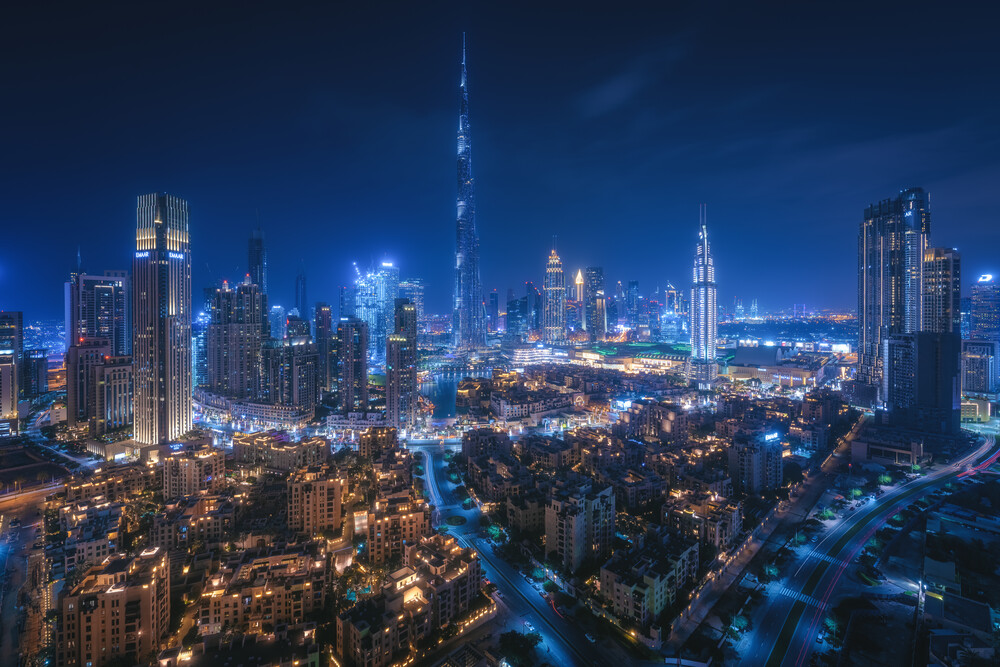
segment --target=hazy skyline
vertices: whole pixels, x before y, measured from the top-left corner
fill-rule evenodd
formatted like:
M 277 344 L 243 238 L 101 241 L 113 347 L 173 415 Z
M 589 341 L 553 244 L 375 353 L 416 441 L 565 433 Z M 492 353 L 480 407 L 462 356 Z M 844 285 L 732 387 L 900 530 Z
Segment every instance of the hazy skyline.
M 668 281 L 687 289 L 697 233 L 698 204 L 706 202 L 721 304 L 731 306 L 734 295 L 772 310 L 794 304 L 854 308 L 856 300 L 857 226 L 866 205 L 914 185 L 931 193 L 932 242 L 962 251 L 965 289 L 980 272 L 998 273 L 1000 234 L 991 194 L 1000 174 L 995 74 L 999 59 L 990 16 L 951 6 L 914 3 L 836 8 L 790 5 L 766 13 L 737 2 L 670 8 L 656 2 L 626 11 L 592 12 L 534 5 L 337 7 L 319 5 L 277 10 L 225 7 L 66 6 L 55 23 L 43 7 L 19 6 L 10 10 L 2 64 L 8 103 L 3 106 L 0 272 L 1 308 L 25 311 L 27 318 L 61 316 L 63 285 L 80 249 L 86 270 L 128 269 L 134 245 L 136 196 L 162 190 L 190 201 L 195 296 L 215 278 L 239 279 L 246 270 L 247 238 L 259 215 L 268 241 L 271 301 L 291 308 L 295 273 L 304 263 L 311 301 L 337 302 L 337 286 L 352 280 L 352 262 L 395 261 L 404 277 L 424 278 L 428 311 L 450 313 L 455 227 L 455 134 L 462 30 L 468 31 L 471 121 L 483 287 L 500 291 L 542 278 L 553 234 L 568 275 L 587 265 L 603 265 L 609 283 L 638 279 L 643 294 Z

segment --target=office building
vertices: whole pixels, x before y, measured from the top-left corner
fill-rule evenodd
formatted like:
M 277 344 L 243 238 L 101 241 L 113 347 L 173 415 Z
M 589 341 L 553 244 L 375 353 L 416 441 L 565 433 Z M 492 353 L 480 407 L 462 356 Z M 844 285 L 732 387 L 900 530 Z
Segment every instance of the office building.
M 871 390 L 882 386 L 884 367 L 884 340 L 891 335 L 920 331 L 923 327 L 923 275 L 924 259 L 930 232 L 929 196 L 920 188 L 904 189 L 895 199 L 887 199 L 866 208 L 859 228 L 858 293 L 859 333 L 857 381 Z
M 960 336 L 961 314 L 961 259 L 957 250 L 945 248 L 930 248 L 925 251 L 923 273 L 924 284 L 923 291 L 923 323 L 922 330 L 937 333 L 952 333 Z
M 547 264 L 544 284 L 543 327 L 543 338 L 546 343 L 555 344 L 565 343 L 566 333 L 566 294 L 565 277 L 561 261 L 554 248 L 550 254 Z
M 285 338 L 286 328 L 286 313 L 284 308 L 278 304 L 270 307 L 268 318 L 270 327 L 270 338 L 277 340 L 281 340 Z
M 585 273 L 585 285 L 584 304 L 586 328 L 590 336 L 590 340 L 594 342 L 603 340 L 606 332 L 605 303 L 605 281 L 603 267 L 587 267 Z
M 177 446 L 163 457 L 162 478 L 162 489 L 164 498 L 168 499 L 184 496 L 218 492 L 225 486 L 224 452 L 206 443 L 194 443 L 181 446 Z
M 256 285 L 260 288 L 260 292 L 265 295 L 268 293 L 268 261 L 263 230 L 259 226 L 256 230 L 252 231 L 248 241 L 248 271 L 250 282 Z
M 71 428 L 88 423 L 92 415 L 90 409 L 95 389 L 95 369 L 103 365 L 112 352 L 109 339 L 104 338 L 85 338 L 68 348 L 65 359 L 67 378 L 67 424 Z
M 424 331 L 426 326 L 426 318 L 424 306 L 424 297 L 425 287 L 423 282 L 420 278 L 401 281 L 398 287 L 398 296 L 409 300 L 416 307 L 417 326 L 418 332 Z
M 477 348 L 485 345 L 485 329 L 483 299 L 479 267 L 479 239 L 476 227 L 474 183 L 471 161 L 471 137 L 469 121 L 469 101 L 465 46 L 463 33 L 463 46 L 460 91 L 460 109 L 457 157 L 457 205 L 454 303 L 452 325 L 454 346 L 462 348 Z
M 31 349 L 22 351 L 22 374 L 20 378 L 20 392 L 25 399 L 37 398 L 48 391 L 48 349 Z
M 417 318 L 415 305 L 405 299 L 397 299 L 395 304 L 394 333 L 388 336 L 386 364 L 386 421 L 389 426 L 398 429 L 412 429 L 415 425 L 418 405 L 419 389 L 417 381 Z
M 368 410 L 368 370 L 367 366 L 368 350 L 368 325 L 358 318 L 341 318 L 337 330 L 337 386 L 339 398 L 339 406 L 343 414 L 354 412 L 364 412 Z
M 393 332 L 394 320 L 394 305 L 399 293 L 399 269 L 389 262 L 383 262 L 380 267 L 358 276 L 355 287 L 355 315 L 367 324 L 369 339 L 369 351 L 377 364 L 384 361 L 388 335 Z
M 978 396 L 1000 392 L 1000 341 L 988 341 L 966 340 L 962 342 L 961 381 L 962 396 Z
M 23 356 L 23 313 L 19 311 L 0 311 L 0 368 L 0 391 L 3 395 L 0 399 L 0 418 L 4 423 L 0 428 L 0 434 L 6 435 L 17 431 L 17 405 L 22 392 Z
M 67 349 L 85 338 L 103 338 L 108 339 L 113 356 L 131 355 L 132 337 L 130 279 L 126 271 L 106 271 L 103 275 L 73 274 L 65 284 L 65 325 Z
M 883 395 L 889 423 L 900 427 L 936 434 L 953 435 L 959 433 L 961 412 L 960 395 L 960 372 L 961 342 L 957 333 L 918 332 L 909 334 L 898 334 L 888 337 L 884 343 Z
M 256 398 L 260 395 L 260 380 L 262 335 L 265 319 L 263 296 L 258 285 L 251 283 L 248 276 L 245 281 L 232 290 L 226 281 L 221 288 L 215 290 L 211 301 L 210 322 L 207 331 L 207 386 L 211 392 L 225 397 L 241 399 Z
M 92 381 L 87 397 L 88 403 L 87 413 L 91 437 L 97 437 L 113 431 L 127 427 L 133 423 L 134 377 L 132 358 L 128 356 L 105 356 L 102 362 L 91 367 Z
M 205 387 L 208 383 L 208 328 L 211 323 L 211 315 L 203 311 L 195 315 L 192 322 L 192 380 L 195 387 Z M 267 335 L 268 327 L 262 335 Z
M 729 472 L 735 489 L 746 494 L 759 494 L 777 489 L 781 484 L 783 478 L 782 447 L 778 433 L 761 433 L 759 434 L 738 434 L 729 448 Z
M 551 561 L 559 564 L 568 573 L 576 572 L 587 560 L 596 563 L 603 562 L 611 555 L 615 531 L 615 495 L 611 486 L 596 490 L 590 482 L 580 482 L 558 487 L 552 491 L 546 507 L 545 520 L 545 553 Z
M 260 400 L 267 404 L 293 407 L 305 414 L 313 415 L 319 398 L 319 390 L 317 379 L 319 368 L 319 356 L 316 345 L 310 342 L 308 337 L 302 335 L 287 338 L 283 341 L 270 340 L 261 351 Z
M 500 316 L 499 295 L 495 288 L 489 294 L 487 300 L 487 324 L 488 332 L 495 333 L 499 331 L 500 322 L 499 321 Z
M 153 547 L 132 558 L 120 554 L 112 555 L 88 570 L 79 581 L 60 596 L 56 631 L 55 664 L 60 667 L 102 667 L 108 664 L 142 664 L 149 655 L 155 655 L 169 632 L 170 612 L 170 571 L 166 551 Z
M 325 534 L 330 537 L 341 530 L 343 516 L 341 507 L 349 489 L 347 477 L 328 463 L 299 468 L 287 479 L 287 517 L 289 529 L 298 535 L 309 537 Z
M 160 444 L 176 439 L 192 429 L 191 284 L 191 263 L 188 202 L 163 192 L 138 197 L 136 250 L 133 262 L 133 358 L 135 378 L 134 405 L 134 439 L 143 444 Z
M 297 310 L 299 318 L 308 319 L 309 315 L 308 311 L 307 286 L 304 268 L 301 268 L 295 279 L 295 301 L 294 308 Z
M 334 363 L 335 359 L 335 335 L 333 314 L 331 306 L 322 302 L 318 302 L 315 309 L 315 342 L 318 354 L 318 363 L 317 382 L 321 392 L 327 392 L 332 391 L 332 384 L 335 373 Z
M 716 361 L 718 309 L 714 265 L 707 233 L 707 213 L 705 205 L 701 206 L 700 214 L 699 239 L 694 263 L 690 313 L 691 355 L 691 371 L 690 380 L 700 387 L 707 388 L 718 376 L 718 366 Z
M 993 341 L 1000 341 L 1000 285 L 992 274 L 983 274 L 971 287 L 971 338 L 976 340 Z

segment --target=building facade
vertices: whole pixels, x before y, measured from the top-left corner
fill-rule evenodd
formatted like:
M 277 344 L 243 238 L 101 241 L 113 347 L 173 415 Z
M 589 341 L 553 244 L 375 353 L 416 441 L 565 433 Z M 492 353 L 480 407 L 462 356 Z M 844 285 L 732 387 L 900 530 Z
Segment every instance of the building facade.
M 543 338 L 545 342 L 552 344 L 560 344 L 564 342 L 566 337 L 566 293 L 565 276 L 560 258 L 553 249 L 550 254 L 546 268 L 545 280 L 543 286 L 544 305 L 543 310 Z
M 187 201 L 166 193 L 155 193 L 138 197 L 136 250 L 133 262 L 133 357 L 135 378 L 134 407 L 134 439 L 143 444 L 162 444 L 179 437 L 192 429 L 191 278 L 191 257 L 189 239 L 189 210 Z
M 718 374 L 718 367 L 716 359 L 718 307 L 717 302 L 717 289 L 715 279 L 714 262 L 711 254 L 707 231 L 706 208 L 702 205 L 701 216 L 693 273 L 690 314 L 691 350 L 691 381 L 703 387 L 714 381 Z

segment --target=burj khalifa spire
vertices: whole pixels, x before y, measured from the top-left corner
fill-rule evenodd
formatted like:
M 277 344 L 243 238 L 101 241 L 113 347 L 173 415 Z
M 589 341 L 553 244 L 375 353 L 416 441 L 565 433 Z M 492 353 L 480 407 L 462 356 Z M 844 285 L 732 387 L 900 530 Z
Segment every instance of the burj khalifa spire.
M 475 222 L 475 208 L 474 179 L 472 175 L 468 87 L 465 36 L 463 32 L 463 46 L 460 91 L 460 112 L 457 142 L 457 209 L 453 333 L 454 343 L 458 348 L 473 349 L 485 345 L 485 317 L 479 268 L 479 240 Z

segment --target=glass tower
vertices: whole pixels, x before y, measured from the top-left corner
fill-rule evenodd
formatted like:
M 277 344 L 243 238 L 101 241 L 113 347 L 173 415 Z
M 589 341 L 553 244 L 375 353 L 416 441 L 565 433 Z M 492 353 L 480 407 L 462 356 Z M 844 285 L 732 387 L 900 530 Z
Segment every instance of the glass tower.
M 559 344 L 565 341 L 566 333 L 566 296 L 565 277 L 561 261 L 554 248 L 549 255 L 543 287 L 544 302 L 543 311 L 543 335 L 545 343 Z
M 707 233 L 707 216 L 706 207 L 702 204 L 700 216 L 699 238 L 694 262 L 690 312 L 691 354 L 691 381 L 703 387 L 714 381 L 718 373 L 716 357 L 718 308 L 714 266 Z
M 452 322 L 454 343 L 457 347 L 469 349 L 483 346 L 485 342 L 484 310 L 479 269 L 479 240 L 475 222 L 475 207 L 474 184 L 471 163 L 471 143 L 469 119 L 469 102 L 467 81 L 465 37 L 463 33 L 463 47 L 460 90 L 460 111 L 457 147 L 457 212 L 454 305 Z

